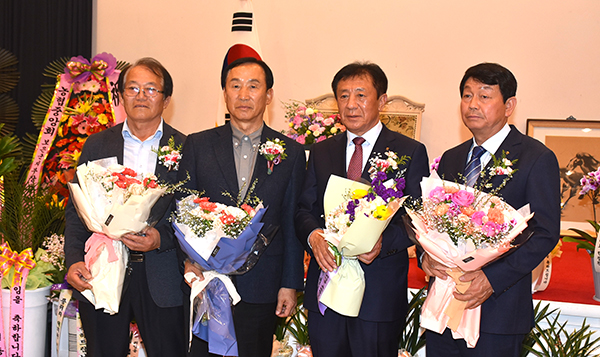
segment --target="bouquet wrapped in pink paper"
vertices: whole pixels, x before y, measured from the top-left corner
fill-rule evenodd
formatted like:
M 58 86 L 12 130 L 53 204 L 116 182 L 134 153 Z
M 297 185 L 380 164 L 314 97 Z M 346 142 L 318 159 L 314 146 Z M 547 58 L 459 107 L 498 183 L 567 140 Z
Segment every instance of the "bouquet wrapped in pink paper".
M 118 164 L 116 157 L 112 157 L 81 164 L 77 168 L 78 183 L 68 183 L 74 205 L 81 220 L 93 234 L 85 243 L 85 261 L 87 269 L 92 273 L 92 279 L 88 282 L 94 287 L 81 293 L 98 309 L 102 308 L 111 315 L 118 312 L 125 273 L 128 260 L 128 250 L 119 239 L 123 234 L 141 231 L 147 227 L 151 209 L 158 199 L 167 191 L 167 187 L 163 187 L 157 183 L 157 178 L 153 174 L 139 175 L 134 171 Z
M 469 347 L 474 347 L 478 341 L 481 308 L 465 309 L 466 304 L 453 298 L 453 291 L 465 292 L 469 285 L 458 280 L 464 272 L 478 269 L 518 247 L 513 240 L 527 227 L 527 222 L 533 215 L 529 210 L 529 206 L 516 210 L 496 195 L 497 191 L 486 193 L 478 189 L 440 179 L 434 170 L 429 178 L 423 178 L 421 183 L 422 197 L 416 200 L 405 200 L 404 205 L 409 216 L 419 244 L 433 259 L 448 267 L 447 271 L 451 278 L 434 280 L 422 309 L 421 318 L 421 327 L 440 333 L 448 327 L 452 330 L 453 338 L 463 338 Z M 501 188 L 510 177 L 510 174 L 505 180 Z M 497 172 L 490 175 L 505 174 Z
M 190 296 L 190 343 L 192 334 L 208 342 L 209 352 L 220 355 L 237 356 L 237 344 L 232 315 L 231 304 L 237 304 L 241 299 L 229 275 L 241 274 L 251 269 L 269 243 L 270 239 L 259 233 L 264 225 L 261 220 L 266 210 L 258 200 L 253 200 L 253 207 L 246 203 L 234 207 L 210 201 L 208 197 L 199 197 L 194 193 L 177 202 L 177 212 L 172 218 L 175 234 L 183 251 L 191 261 L 195 262 L 202 268 L 204 280 L 194 280 Z M 194 277 L 194 273 L 187 273 L 185 277 L 189 282 Z
M 405 184 L 402 173 L 398 171 L 398 166 L 407 162 L 407 157 L 398 158 L 394 152 L 385 152 L 386 159 L 377 156 L 371 160 L 371 177 L 372 181 L 370 186 L 362 183 L 333 175 L 329 179 L 324 197 L 324 207 L 326 226 L 323 234 L 336 258 L 338 268 L 332 272 L 321 272 L 319 279 L 319 307 L 322 314 L 327 307 L 345 316 L 358 316 L 364 294 L 365 286 L 364 273 L 357 259 L 358 255 L 371 251 L 399 208 Z M 388 173 L 397 172 L 396 177 L 388 179 Z

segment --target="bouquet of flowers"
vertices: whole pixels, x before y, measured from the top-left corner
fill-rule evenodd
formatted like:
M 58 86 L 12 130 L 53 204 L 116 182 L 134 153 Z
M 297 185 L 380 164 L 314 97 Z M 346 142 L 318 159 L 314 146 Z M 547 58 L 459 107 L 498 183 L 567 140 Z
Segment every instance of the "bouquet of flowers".
M 203 271 L 204 281 L 193 280 L 190 298 L 190 329 L 193 334 L 209 343 L 209 352 L 220 355 L 238 356 L 237 346 L 232 316 L 231 303 L 235 304 L 240 301 L 240 297 L 228 275 L 244 273 L 253 267 L 269 242 L 261 233 L 261 239 L 257 239 L 263 226 L 261 220 L 266 211 L 258 199 L 250 198 L 234 207 L 210 201 L 209 197 L 200 197 L 194 193 L 177 202 L 177 213 L 172 216 L 173 226 L 181 248 L 193 262 L 199 264 Z M 187 281 L 192 281 L 195 274 L 187 273 L 185 277 Z M 254 184 L 248 191 L 253 190 Z
M 386 152 L 385 160 L 378 155 L 371 162 L 371 186 L 333 175 L 329 179 L 324 198 L 324 208 L 326 225 L 324 236 L 334 254 L 338 268 L 332 272 L 321 272 L 319 279 L 319 309 L 323 315 L 327 307 L 343 315 L 350 316 L 358 316 L 365 288 L 364 272 L 355 256 L 371 251 L 382 233 L 400 207 L 399 199 L 403 196 L 405 182 L 402 177 L 403 171 L 398 171 L 399 166 L 405 164 L 409 159 L 405 156 L 399 158 L 394 152 Z M 388 173 L 398 172 L 395 178 L 388 179 Z
M 303 145 L 308 145 L 325 140 L 327 138 L 346 130 L 345 126 L 341 122 L 339 114 L 330 115 L 326 117 L 316 109 L 311 108 L 300 102 L 294 101 L 292 103 L 284 104 L 286 111 L 285 117 L 288 120 L 290 129 L 282 131 L 282 133 Z
M 476 270 L 498 258 L 517 246 L 513 240 L 527 227 L 527 222 L 532 216 L 527 205 L 518 211 L 500 199 L 496 194 L 512 176 L 513 172 L 502 165 L 510 167 L 511 162 L 495 161 L 495 166 L 490 170 L 489 177 L 496 175 L 507 175 L 502 184 L 490 193 L 484 193 L 479 189 L 441 180 L 435 171 L 421 181 L 422 197 L 413 201 L 405 200 L 404 205 L 411 220 L 418 244 L 434 259 L 447 267 L 451 279 L 435 279 L 430 289 L 421 313 L 421 327 L 440 333 L 447 327 L 451 328 L 454 338 L 464 338 L 469 347 L 475 347 L 479 336 L 480 308 L 464 310 L 466 304 L 453 298 L 453 291 L 465 292 L 469 283 L 460 282 L 459 278 L 464 272 Z M 485 180 L 484 187 L 489 187 L 489 180 Z
M 93 278 L 90 282 L 93 288 L 82 293 L 98 309 L 103 308 L 106 313 L 117 314 L 128 258 L 128 252 L 126 247 L 119 239 L 123 234 L 141 231 L 147 227 L 151 209 L 158 199 L 167 192 L 168 187 L 158 184 L 156 176 L 152 174 L 137 175 L 135 171 L 118 164 L 115 156 L 82 164 L 77 167 L 78 183 L 68 183 L 74 205 L 82 221 L 93 234 L 86 242 L 85 263 Z

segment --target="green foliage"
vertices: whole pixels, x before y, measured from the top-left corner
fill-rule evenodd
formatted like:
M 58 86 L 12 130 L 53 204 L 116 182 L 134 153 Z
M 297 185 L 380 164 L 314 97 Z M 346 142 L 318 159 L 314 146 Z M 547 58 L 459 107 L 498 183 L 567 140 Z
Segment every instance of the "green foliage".
M 291 334 L 300 345 L 305 346 L 310 344 L 308 333 L 307 314 L 303 306 L 304 293 L 299 291 L 297 299 L 297 305 L 294 314 L 287 318 L 278 318 L 278 323 L 276 329 L 275 336 L 278 341 L 283 341 L 287 330 Z
M 539 325 L 542 321 L 558 311 L 558 308 L 548 312 L 550 305 L 546 304 L 542 309 L 541 302 L 538 302 L 534 308 L 534 318 L 535 326 L 525 338 L 523 344 L 523 348 L 521 352 L 521 357 L 525 357 L 529 354 L 529 350 L 534 346 L 536 342 L 536 338 L 540 338 L 539 337 L 543 328 Z
M 4 206 L 0 215 L 0 235 L 10 246 L 12 250 L 20 252 L 27 248 L 31 248 L 35 253 L 42 243 L 45 237 L 55 233 L 62 234 L 64 230 L 64 208 L 55 203 L 51 194 L 47 189 L 39 188 L 25 183 L 25 174 L 21 179 L 19 170 L 16 170 L 4 176 Z
M 0 48 L 0 122 L 5 124 L 4 128 L 0 130 L 0 135 L 7 135 L 14 132 L 19 118 L 19 107 L 12 97 L 6 94 L 17 86 L 20 76 L 17 67 L 18 60 L 12 53 L 5 49 Z
M 593 236 L 587 232 L 579 229 L 573 228 L 568 229 L 574 232 L 579 236 L 577 237 L 566 236 L 562 238 L 563 242 L 572 242 L 577 243 L 577 250 L 582 249 L 587 250 L 590 256 L 593 257 L 596 240 L 600 231 L 600 224 L 593 220 L 587 220 L 593 227 L 595 232 L 595 236 Z
M 421 288 L 418 292 L 412 294 L 412 297 L 408 304 L 408 311 L 406 317 L 405 327 L 401 334 L 399 341 L 399 348 L 402 348 L 409 352 L 411 355 L 415 355 L 419 350 L 425 346 L 425 334 L 420 332 L 420 318 L 422 306 L 426 298 L 425 288 Z
M 17 157 L 19 152 L 20 146 L 18 139 L 14 136 L 10 135 L 3 135 L 0 139 L 0 177 L 4 176 L 17 168 L 19 162 Z M 0 133 L 5 125 L 0 122 Z
M 540 303 L 536 307 L 536 325 L 525 341 L 521 355 L 525 356 L 529 353 L 539 357 L 579 357 L 598 356 L 597 351 L 600 347 L 600 338 L 593 338 L 595 332 L 590 330 L 590 325 L 583 321 L 581 328 L 568 332 L 565 327 L 568 322 L 559 323 L 560 313 L 558 311 L 554 317 L 550 316 L 558 310 L 554 310 L 548 313 L 548 304 L 544 309 L 539 310 Z M 539 322 L 545 320 L 549 327 L 545 329 L 540 327 Z

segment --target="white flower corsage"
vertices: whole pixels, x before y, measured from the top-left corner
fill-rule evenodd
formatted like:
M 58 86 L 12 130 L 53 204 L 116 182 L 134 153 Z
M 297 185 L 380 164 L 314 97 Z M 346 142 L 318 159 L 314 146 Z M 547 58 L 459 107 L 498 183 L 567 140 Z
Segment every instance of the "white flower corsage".
M 174 171 L 178 170 L 179 164 L 182 157 L 181 153 L 182 145 L 175 146 L 174 137 L 171 137 L 168 142 L 168 145 L 163 146 L 157 149 L 152 149 L 152 151 L 156 153 L 158 157 L 159 163 L 163 165 L 168 168 L 168 171 L 174 170 Z

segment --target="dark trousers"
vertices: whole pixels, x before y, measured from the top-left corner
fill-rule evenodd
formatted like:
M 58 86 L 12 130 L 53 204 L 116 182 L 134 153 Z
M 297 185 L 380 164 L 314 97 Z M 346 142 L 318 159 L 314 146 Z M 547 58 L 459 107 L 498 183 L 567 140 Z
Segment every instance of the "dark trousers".
M 276 303 L 260 304 L 252 304 L 241 301 L 233 307 L 233 312 L 234 326 L 237 340 L 239 357 L 270 357 L 272 352 L 272 346 L 276 323 L 276 314 L 275 316 Z M 208 353 L 208 343 L 193 335 L 191 350 L 188 354 L 189 357 L 215 357 L 218 355 Z M 184 295 L 184 301 L 187 296 L 187 308 L 185 309 L 186 321 L 189 321 L 189 296 Z
M 327 309 L 324 316 L 319 312 L 309 311 L 308 318 L 308 327 L 312 352 L 314 357 L 330 357 L 334 356 L 355 357 L 398 357 L 398 343 L 399 335 L 403 327 L 404 320 L 398 320 L 390 322 L 375 322 L 363 320 L 356 317 L 349 317 L 341 315 L 330 309 Z
M 132 270 L 128 286 L 123 292 L 118 314 L 111 315 L 96 309 L 86 300 L 80 302 L 79 308 L 83 327 L 87 342 L 87 357 L 125 357 L 129 352 L 129 330 L 130 322 L 134 319 L 138 325 L 147 357 L 184 356 L 186 347 L 183 314 L 183 307 L 161 308 L 154 303 L 147 285 L 145 266 L 143 262 L 138 263 L 132 263 Z
M 523 341 L 526 335 L 502 335 L 485 333 L 481 332 L 475 348 L 468 348 L 464 339 L 453 339 L 450 329 L 446 328 L 443 334 L 439 334 L 426 329 L 426 357 L 479 357 L 483 356 L 488 357 L 519 357 L 521 352 Z

